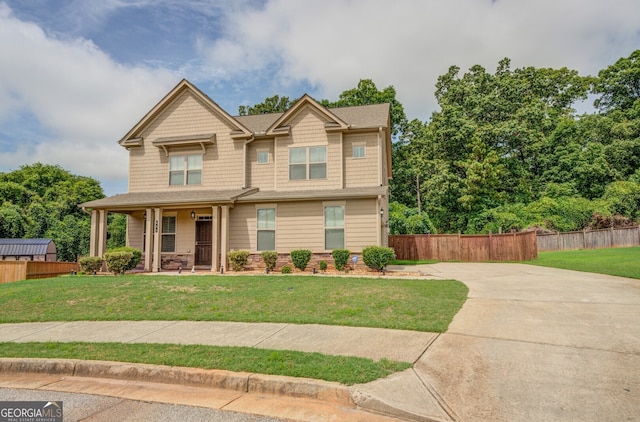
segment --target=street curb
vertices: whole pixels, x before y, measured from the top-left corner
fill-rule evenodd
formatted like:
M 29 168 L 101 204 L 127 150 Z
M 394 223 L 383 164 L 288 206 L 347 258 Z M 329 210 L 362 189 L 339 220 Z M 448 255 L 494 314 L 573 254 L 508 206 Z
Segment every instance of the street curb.
M 232 390 L 247 393 L 277 395 L 326 401 L 355 407 L 348 387 L 339 383 L 312 379 L 226 371 L 222 370 L 175 367 L 159 365 L 126 363 L 103 361 L 89 361 L 73 359 L 6 358 L 0 358 L 0 373 L 32 373 L 55 374 L 73 377 L 92 377 L 169 384 L 174 384 Z

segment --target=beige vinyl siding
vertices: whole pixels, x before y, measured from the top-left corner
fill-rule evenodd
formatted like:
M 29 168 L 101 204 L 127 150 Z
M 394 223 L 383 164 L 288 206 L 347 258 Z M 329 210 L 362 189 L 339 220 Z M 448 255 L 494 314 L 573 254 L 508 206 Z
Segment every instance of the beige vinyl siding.
M 249 144 L 247 155 L 248 155 L 249 187 L 258 187 L 262 190 L 274 190 L 274 174 L 275 170 L 274 149 L 274 139 L 266 140 L 255 141 Z M 259 151 L 267 151 L 269 156 L 269 162 L 265 164 L 258 164 L 257 157 Z
M 347 201 L 345 212 L 345 248 L 353 252 L 361 252 L 363 247 L 371 245 L 377 245 L 378 241 L 378 235 L 376 229 L 378 209 L 376 203 L 376 199 L 362 199 L 358 200 L 351 200 Z
M 299 190 L 334 189 L 341 188 L 340 162 L 341 156 L 340 133 L 327 133 L 324 126 L 326 118 L 311 107 L 305 107 L 294 116 L 289 123 L 291 127 L 291 135 L 278 137 L 274 140 L 277 144 L 276 151 L 276 190 L 282 191 Z M 294 147 L 312 147 L 315 146 L 327 146 L 327 178 L 310 180 L 289 180 L 289 148 Z
M 126 245 L 138 249 L 143 250 L 144 217 L 144 212 L 137 212 L 127 216 L 127 232 Z
M 278 252 L 287 253 L 295 249 L 309 249 L 313 252 L 320 252 L 324 250 L 324 219 L 322 202 L 315 201 L 313 202 L 292 202 L 282 203 L 278 205 L 276 227 L 276 243 Z
M 254 204 L 243 204 L 235 207 L 230 210 L 229 235 L 229 248 L 237 250 L 241 249 L 255 252 L 256 248 L 256 209 Z
M 175 253 L 185 254 L 194 252 L 195 244 L 195 221 L 191 219 L 190 214 L 191 210 L 181 210 L 172 212 L 167 210 L 163 214 L 163 216 L 168 215 L 176 215 L 176 246 Z
M 194 189 L 225 189 L 242 187 L 243 181 L 242 167 L 243 153 L 242 142 L 232 140 L 229 135 L 232 129 L 220 117 L 188 91 L 185 91 L 153 120 L 140 134 L 143 138 L 143 146 L 130 148 L 129 192 Z M 202 165 L 202 184 L 190 186 L 169 186 L 168 173 L 168 160 L 163 149 L 153 146 L 152 141 L 164 137 L 208 134 L 216 133 L 215 145 L 207 146 Z M 178 150 L 170 148 L 170 154 L 197 153 L 202 151 L 199 146 Z
M 346 188 L 369 186 L 375 186 L 379 185 L 378 173 L 379 157 L 377 142 L 378 135 L 377 131 L 373 133 L 352 134 L 344 136 L 344 166 L 345 178 L 344 183 Z M 365 146 L 365 158 L 353 158 L 353 144 L 360 144 Z

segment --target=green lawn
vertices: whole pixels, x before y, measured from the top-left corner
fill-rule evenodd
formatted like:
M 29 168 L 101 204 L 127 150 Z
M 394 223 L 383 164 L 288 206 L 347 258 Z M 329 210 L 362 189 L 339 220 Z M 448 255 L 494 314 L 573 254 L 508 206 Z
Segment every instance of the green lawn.
M 278 275 L 246 276 L 198 276 L 128 275 L 124 276 L 71 276 L 0 284 L 0 323 L 43 321 L 102 320 L 190 320 L 299 323 L 391 328 L 435 332 L 444 332 L 467 298 L 468 288 L 455 280 L 412 280 L 408 279 Z M 350 384 L 367 382 L 410 367 L 411 363 L 380 361 L 351 357 L 326 356 L 321 354 L 233 347 L 177 345 L 90 343 L 0 343 L 0 357 L 40 357 L 108 360 L 220 369 L 313 378 Z
M 586 250 L 538 252 L 538 259 L 530 261 L 526 261 L 527 264 L 574 270 L 619 276 L 640 279 L 640 247 L 633 247 L 629 248 L 593 249 Z
M 411 367 L 411 363 L 396 362 L 383 359 L 376 362 L 365 358 L 323 355 L 319 353 L 257 349 L 245 347 L 233 347 L 190 345 L 160 344 L 85 343 L 35 343 L 0 343 L 0 356 L 9 357 L 50 358 L 61 358 L 126 362 L 225 370 L 320 379 L 337 382 L 349 385 L 369 382 Z
M 443 333 L 466 299 L 468 289 L 463 283 L 453 281 L 416 280 L 404 279 L 314 276 L 190 276 L 132 275 L 128 276 L 69 276 L 40 280 L 31 280 L 0 285 L 0 322 L 62 321 L 83 320 L 193 320 L 259 322 L 274 322 L 392 328 Z

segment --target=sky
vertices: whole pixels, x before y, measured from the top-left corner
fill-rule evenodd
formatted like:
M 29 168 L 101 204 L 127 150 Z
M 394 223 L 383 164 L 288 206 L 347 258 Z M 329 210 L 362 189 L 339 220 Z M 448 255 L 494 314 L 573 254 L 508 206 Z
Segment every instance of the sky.
M 500 59 L 510 57 L 512 69 L 527 66 L 576 69 L 581 75 L 593 75 L 640 48 L 640 0 L 631 0 L 150 0 L 0 0 L 0 174 L 37 162 L 58 165 L 72 173 L 98 179 L 107 195 L 127 192 L 128 156 L 117 142 L 184 77 L 193 83 L 230 114 L 237 115 L 239 105 L 254 105 L 275 94 L 296 99 L 306 93 L 317 99 L 336 100 L 341 92 L 356 87 L 360 79 L 372 79 L 379 89 L 393 85 L 409 119 L 427 121 L 438 106 L 434 96 L 436 80 L 454 64 L 464 72 L 477 63 L 493 74 Z

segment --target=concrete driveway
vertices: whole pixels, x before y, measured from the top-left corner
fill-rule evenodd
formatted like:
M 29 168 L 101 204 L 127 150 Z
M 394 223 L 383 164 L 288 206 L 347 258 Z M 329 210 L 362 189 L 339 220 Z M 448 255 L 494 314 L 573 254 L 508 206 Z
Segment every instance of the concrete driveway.
M 466 421 L 570 421 L 609 421 L 640 420 L 640 280 L 517 264 L 453 263 L 440 263 L 414 269 L 439 278 L 460 280 L 470 288 L 469 299 L 455 318 L 446 334 L 440 335 L 415 365 L 416 373 L 431 390 L 436 392 L 443 406 L 449 408 L 451 419 Z

